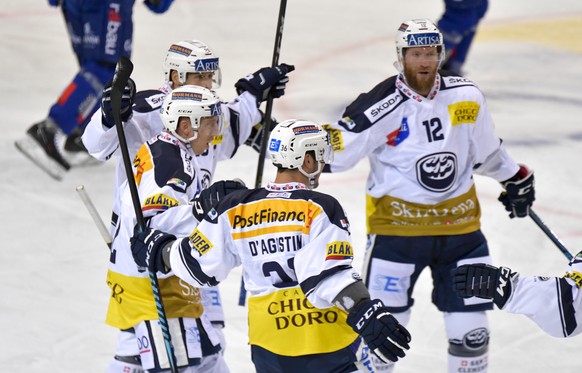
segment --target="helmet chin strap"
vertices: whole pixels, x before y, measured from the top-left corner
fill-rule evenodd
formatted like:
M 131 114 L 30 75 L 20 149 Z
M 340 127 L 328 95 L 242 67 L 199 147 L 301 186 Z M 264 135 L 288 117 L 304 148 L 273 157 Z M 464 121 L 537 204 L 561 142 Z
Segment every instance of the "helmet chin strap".
M 315 176 L 316 176 L 322 172 L 324 163 L 320 162 L 317 162 L 318 166 L 317 170 L 311 173 L 308 173 L 303 169 L 303 165 L 298 168 L 299 172 L 308 178 L 309 182 L 309 189 L 314 189 L 315 187 Z
M 194 131 L 194 136 L 187 139 L 184 138 L 177 133 L 177 131 L 173 130 L 169 131 L 182 142 L 186 144 L 190 144 L 190 142 L 196 140 L 198 136 L 198 132 L 196 131 Z

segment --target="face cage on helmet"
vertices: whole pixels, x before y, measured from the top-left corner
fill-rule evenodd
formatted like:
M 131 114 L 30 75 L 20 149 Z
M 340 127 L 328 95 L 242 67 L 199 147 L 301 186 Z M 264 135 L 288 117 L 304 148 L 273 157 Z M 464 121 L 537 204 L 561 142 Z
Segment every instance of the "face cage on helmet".
M 222 77 L 220 68 L 216 69 L 218 70 L 198 71 L 178 71 L 178 79 L 181 84 L 184 85 L 186 81 L 187 75 L 189 73 L 193 74 L 211 72 L 213 73 L 212 82 L 212 89 L 214 90 L 220 88 L 222 80 Z

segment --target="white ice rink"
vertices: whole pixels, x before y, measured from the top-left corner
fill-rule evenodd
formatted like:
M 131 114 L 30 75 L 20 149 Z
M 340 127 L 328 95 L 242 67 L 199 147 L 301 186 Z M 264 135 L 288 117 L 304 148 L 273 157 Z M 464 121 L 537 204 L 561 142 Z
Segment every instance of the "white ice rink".
M 4 201 L 0 229 L 0 372 L 103 372 L 114 351 L 117 331 L 103 323 L 110 290 L 104 283 L 109 253 L 75 191 L 77 185 L 84 184 L 105 221 L 109 221 L 114 163 L 70 171 L 62 183 L 52 180 L 16 151 L 13 143 L 31 124 L 45 118 L 49 107 L 77 72 L 60 11 L 48 7 L 46 0 L 3 0 L 0 9 L 0 116 L 6 136 L 0 139 L 0 193 Z M 574 254 L 582 248 L 582 123 L 582 2 L 578 0 L 539 1 L 515 0 L 493 0 L 464 69 L 486 94 L 498 131 L 514 158 L 535 169 L 537 197 L 534 209 Z M 443 0 L 380 1 L 290 0 L 288 6 L 280 61 L 296 65 L 285 97 L 275 102 L 274 114 L 279 120 L 297 117 L 324 122 L 337 119 L 344 105 L 394 72 L 394 32 L 404 19 L 426 17 L 436 19 L 442 14 Z M 157 88 L 163 80 L 161 65 L 166 48 L 174 41 L 197 38 L 208 43 L 221 58 L 223 85 L 219 93 L 225 100 L 235 97 L 234 82 L 239 78 L 271 63 L 278 4 L 278 0 L 176 0 L 167 14 L 152 14 L 137 0 L 134 14 L 134 77 L 138 89 Z M 497 311 L 491 312 L 490 372 L 577 372 L 582 368 L 581 337 L 563 341 L 546 335 L 524 317 Z M 566 259 L 531 219 L 510 220 L 496 199 L 501 187 L 491 179 L 476 178 L 483 209 L 482 228 L 488 239 L 495 264 L 505 265 L 524 274 L 563 275 Z M 446 372 L 446 340 L 442 316 L 430 302 L 431 280 L 426 270 L 417 285 L 410 329 L 413 338 L 409 355 L 398 365 L 397 372 Z M 353 229 L 357 268 L 361 266 L 365 237 L 364 214 L 364 185 L 368 166 L 366 160 L 349 173 L 323 176 L 321 190 L 337 197 L 346 207 Z M 226 308 L 227 358 L 233 373 L 253 372 L 246 335 L 246 309 L 236 306 L 240 274 L 237 270 L 222 286 L 222 298 Z M 216 179 L 238 177 L 253 186 L 258 154 L 245 147 L 234 159 L 220 165 Z M 267 165 L 264 180 L 270 180 L 274 169 Z

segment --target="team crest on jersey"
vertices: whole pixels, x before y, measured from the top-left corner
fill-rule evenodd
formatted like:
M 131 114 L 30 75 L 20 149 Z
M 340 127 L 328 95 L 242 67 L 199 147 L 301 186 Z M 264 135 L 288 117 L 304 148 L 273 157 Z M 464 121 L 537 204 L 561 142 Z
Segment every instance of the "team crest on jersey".
M 450 152 L 442 152 L 440 153 L 430 154 L 418 160 L 416 165 L 417 179 L 421 186 L 428 190 L 435 192 L 444 192 L 450 189 L 455 183 L 457 176 L 457 159 L 455 154 Z
M 452 104 L 448 106 L 448 110 L 451 122 L 452 127 L 462 124 L 475 124 L 480 110 L 480 106 L 477 102 L 469 101 L 465 101 Z
M 158 193 L 147 197 L 142 205 L 142 211 L 148 211 L 157 210 L 164 211 L 170 208 L 181 205 L 176 199 L 174 199 L 167 195 L 162 193 Z
M 392 146 L 396 146 L 398 145 L 407 138 L 408 138 L 410 132 L 407 120 L 407 116 L 402 119 L 402 123 L 399 129 L 396 130 L 387 135 L 387 145 Z
M 213 246 L 206 236 L 197 229 L 195 229 L 189 237 L 190 243 L 191 245 L 201 256 L 205 254 L 214 247 Z
M 345 241 L 335 241 L 327 244 L 326 255 L 326 260 L 338 260 L 353 259 L 353 251 L 352 247 L 350 243 Z
M 334 152 L 338 152 L 343 150 L 345 149 L 341 130 L 336 129 L 332 128 L 330 124 L 326 124 L 322 126 L 328 133 L 331 144 Z

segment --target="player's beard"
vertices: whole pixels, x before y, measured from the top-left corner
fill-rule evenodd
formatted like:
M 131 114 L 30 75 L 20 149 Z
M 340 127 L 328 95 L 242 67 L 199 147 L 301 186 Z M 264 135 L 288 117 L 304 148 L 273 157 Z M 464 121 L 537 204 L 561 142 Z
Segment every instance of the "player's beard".
M 404 69 L 404 75 L 408 86 L 418 93 L 422 95 L 427 95 L 433 87 L 436 77 L 436 70 L 429 72 L 430 74 L 420 75 L 415 72 L 410 68 L 409 69 L 405 64 Z

